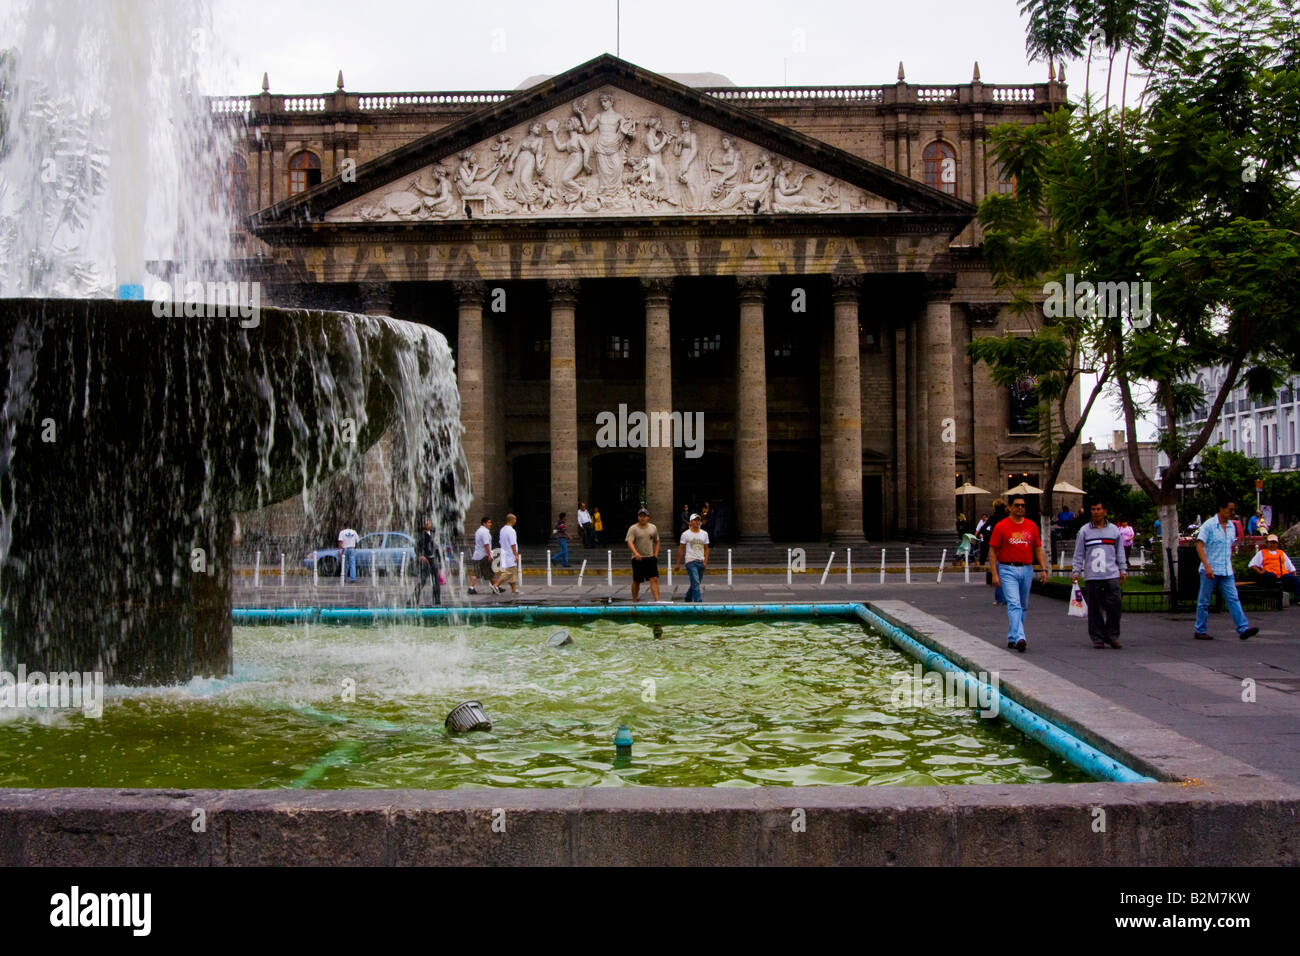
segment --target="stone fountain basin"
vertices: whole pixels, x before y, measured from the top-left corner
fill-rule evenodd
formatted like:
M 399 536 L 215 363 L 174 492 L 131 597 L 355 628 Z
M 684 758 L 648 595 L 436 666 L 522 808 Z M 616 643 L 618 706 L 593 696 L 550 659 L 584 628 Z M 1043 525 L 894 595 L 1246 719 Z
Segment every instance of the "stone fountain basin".
M 231 652 L 230 554 L 233 514 L 291 498 L 347 467 L 391 426 L 409 423 L 413 402 L 459 403 L 445 379 L 450 375 L 450 347 L 434 329 L 381 317 L 319 311 L 265 308 L 254 318 L 157 317 L 152 303 L 104 300 L 0 299 L 0 374 L 4 390 L 0 416 L 0 662 L 5 669 L 103 671 L 108 682 L 166 683 L 229 673 Z M 412 442 L 457 441 L 457 435 L 410 437 Z

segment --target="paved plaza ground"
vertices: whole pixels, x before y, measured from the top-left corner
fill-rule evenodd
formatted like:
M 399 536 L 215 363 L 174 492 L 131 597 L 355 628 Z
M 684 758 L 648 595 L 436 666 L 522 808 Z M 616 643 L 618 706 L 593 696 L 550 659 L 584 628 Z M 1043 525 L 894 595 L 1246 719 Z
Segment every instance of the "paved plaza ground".
M 1032 595 L 1027 618 L 1028 658 L 1040 667 L 1201 743 L 1294 783 L 1300 783 L 1300 607 L 1249 615 L 1261 633 L 1246 642 L 1238 639 L 1226 614 L 1211 614 L 1209 630 L 1215 641 L 1193 640 L 1194 609 L 1179 613 L 1128 613 L 1123 617 L 1122 650 L 1093 650 L 1083 620 L 1067 617 L 1065 601 Z M 983 582 L 983 574 L 971 570 L 971 584 L 964 584 L 962 570 L 949 571 L 941 584 L 930 575 L 914 574 L 910 585 L 900 573 L 890 573 L 881 585 L 878 572 L 855 574 L 853 585 L 845 584 L 842 569 L 820 585 L 821 570 L 794 575 L 789 586 L 784 573 L 736 574 L 728 588 L 724 571 L 711 570 L 705 580 L 705 602 L 717 603 L 903 600 L 1001 648 L 1005 646 L 1006 615 Z M 313 588 L 309 581 L 294 577 L 281 589 L 274 578 L 255 590 L 247 576 L 239 576 L 235 590 L 235 606 L 300 606 L 392 604 L 399 593 L 381 578 L 378 590 L 367 580 L 342 586 L 332 581 Z M 575 576 L 556 573 L 549 588 L 544 574 L 527 574 L 520 594 L 467 596 L 471 606 L 502 604 L 584 604 L 609 599 L 622 604 L 630 601 L 630 576 L 616 573 L 612 590 L 603 569 L 587 573 L 580 588 Z M 671 593 L 663 578 L 661 596 L 680 604 L 688 588 L 685 575 L 675 573 Z M 1254 702 L 1242 701 L 1247 679 L 1254 682 Z

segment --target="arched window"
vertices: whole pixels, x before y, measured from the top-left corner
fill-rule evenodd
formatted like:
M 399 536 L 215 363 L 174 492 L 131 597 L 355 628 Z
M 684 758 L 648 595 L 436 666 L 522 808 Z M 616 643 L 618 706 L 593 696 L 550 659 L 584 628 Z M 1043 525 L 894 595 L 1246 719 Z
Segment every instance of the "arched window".
M 923 161 L 923 180 L 926 185 L 952 195 L 956 195 L 957 175 L 957 161 L 955 152 L 952 147 L 941 141 L 934 141 L 925 148 L 922 155 Z
M 228 162 L 228 188 L 227 205 L 231 216 L 237 219 L 241 219 L 249 212 L 248 177 L 248 166 L 247 161 L 241 154 L 233 153 Z
M 289 196 L 295 195 L 317 185 L 321 182 L 321 162 L 318 156 L 306 149 L 293 155 L 289 162 Z

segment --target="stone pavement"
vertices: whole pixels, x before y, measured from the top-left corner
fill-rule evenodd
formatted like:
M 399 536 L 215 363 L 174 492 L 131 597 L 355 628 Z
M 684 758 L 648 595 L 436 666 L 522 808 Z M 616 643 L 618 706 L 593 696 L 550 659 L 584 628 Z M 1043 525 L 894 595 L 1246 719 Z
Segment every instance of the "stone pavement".
M 1300 607 L 1250 615 L 1261 633 L 1246 642 L 1238 639 L 1226 614 L 1211 614 L 1209 630 L 1215 641 L 1192 639 L 1194 612 L 1125 614 L 1122 627 L 1123 650 L 1093 650 L 1083 620 L 1066 616 L 1066 602 L 1033 594 L 1027 614 L 1028 656 L 1035 664 L 1199 742 L 1294 783 L 1300 783 Z M 728 588 L 724 572 L 711 569 L 705 579 L 705 602 L 717 603 L 903 600 L 1000 648 L 1005 647 L 1006 615 L 976 572 L 965 586 L 961 570 L 946 572 L 942 583 L 935 583 L 933 571 L 906 584 L 901 574 L 889 574 L 882 586 L 878 572 L 855 574 L 852 586 L 845 584 L 842 570 L 820 586 L 821 569 L 797 575 L 787 587 L 784 574 L 737 574 Z M 553 587 L 547 587 L 544 574 L 528 574 L 518 596 L 469 595 L 469 604 L 584 604 L 609 599 L 622 604 L 630 600 L 630 577 L 617 574 L 611 591 L 602 572 L 587 575 L 579 589 L 574 578 L 555 575 Z M 334 581 L 313 590 L 310 583 L 254 589 L 242 580 L 235 587 L 235 606 L 310 604 L 387 604 L 398 594 L 381 586 L 378 593 L 365 582 L 340 588 Z M 675 604 L 683 599 L 688 583 L 684 574 L 675 574 L 671 596 Z M 1253 681 L 1254 701 L 1244 700 L 1249 683 Z

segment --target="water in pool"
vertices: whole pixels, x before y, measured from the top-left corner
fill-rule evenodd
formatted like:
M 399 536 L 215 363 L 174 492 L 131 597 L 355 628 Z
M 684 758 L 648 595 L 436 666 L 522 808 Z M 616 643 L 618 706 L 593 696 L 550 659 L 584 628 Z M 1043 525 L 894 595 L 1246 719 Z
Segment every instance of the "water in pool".
M 969 708 L 895 707 L 893 675 L 911 671 L 912 661 L 853 622 L 666 623 L 659 639 L 647 624 L 605 620 L 566 625 L 345 628 L 313 626 L 235 628 L 235 675 L 166 688 L 110 688 L 99 720 L 74 711 L 0 711 L 0 785 L 12 787 L 276 788 L 407 788 L 891 784 L 902 785 L 1084 781 L 1090 777 L 998 721 L 982 720 Z M 480 699 L 493 722 L 493 730 L 452 737 L 442 726 L 448 711 L 464 699 Z M 626 724 L 635 739 L 630 758 L 615 757 L 614 736 Z M 550 647 L 546 640 L 563 626 L 574 638 L 566 647 Z

